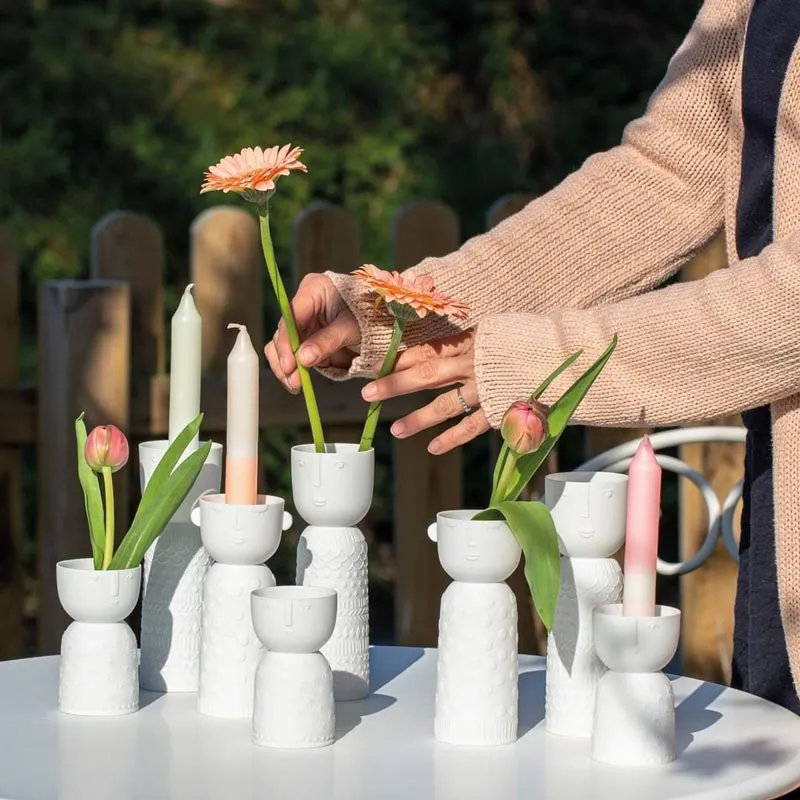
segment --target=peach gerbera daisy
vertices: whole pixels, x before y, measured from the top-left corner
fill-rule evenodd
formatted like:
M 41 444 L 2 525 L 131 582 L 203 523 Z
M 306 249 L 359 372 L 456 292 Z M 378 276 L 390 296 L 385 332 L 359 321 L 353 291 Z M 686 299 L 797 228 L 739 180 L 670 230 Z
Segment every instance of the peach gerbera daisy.
M 412 309 L 419 318 L 423 318 L 429 313 L 461 319 L 466 317 L 469 306 L 436 291 L 433 279 L 429 276 L 405 276 L 393 271 L 384 271 L 371 264 L 366 264 L 352 273 L 385 301 L 393 315 L 403 307 Z
M 267 197 L 275 191 L 275 182 L 280 176 L 287 175 L 293 170 L 307 171 L 306 166 L 298 160 L 303 149 L 286 144 L 282 147 L 276 146 L 265 149 L 259 147 L 245 148 L 236 154 L 224 157 L 219 163 L 209 168 L 200 192 L 221 191 L 226 193 L 232 191 L 246 195 L 246 199 L 257 201 L 266 193 Z

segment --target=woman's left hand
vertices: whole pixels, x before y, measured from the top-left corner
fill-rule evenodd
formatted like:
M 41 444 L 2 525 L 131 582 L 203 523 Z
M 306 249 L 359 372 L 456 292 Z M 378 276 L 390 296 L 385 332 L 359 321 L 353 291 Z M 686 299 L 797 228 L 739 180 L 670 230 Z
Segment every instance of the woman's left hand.
M 471 329 L 452 337 L 413 347 L 401 353 L 397 359 L 392 373 L 367 384 L 361 392 L 367 402 L 384 401 L 393 397 L 460 384 L 460 387 L 443 392 L 429 404 L 396 421 L 390 429 L 396 438 L 406 438 L 454 418 L 461 417 L 458 422 L 430 442 L 428 452 L 437 455 L 445 453 L 488 431 L 490 427 L 480 406 L 474 370 L 474 342 L 475 330 Z

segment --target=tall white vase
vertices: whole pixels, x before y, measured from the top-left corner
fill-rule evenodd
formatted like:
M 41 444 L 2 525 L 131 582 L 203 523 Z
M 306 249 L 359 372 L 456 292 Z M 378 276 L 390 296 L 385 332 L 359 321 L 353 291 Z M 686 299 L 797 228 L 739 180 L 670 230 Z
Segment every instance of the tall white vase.
M 324 656 L 319 652 L 334 631 L 338 598 L 334 590 L 319 587 L 283 586 L 258 590 L 251 594 L 253 624 L 259 638 L 267 650 L 256 672 L 253 721 L 253 742 L 262 746 L 284 748 L 310 748 L 333 744 L 335 731 L 334 678 L 331 668 Z
M 362 699 L 369 694 L 369 633 L 368 554 L 366 541 L 357 526 L 369 510 L 372 500 L 374 476 L 374 450 L 359 452 L 356 444 L 328 444 L 326 453 L 316 453 L 312 444 L 292 448 L 292 490 L 296 509 L 308 525 L 298 542 L 296 581 L 298 585 L 330 588 L 337 592 L 337 617 L 333 634 L 321 650 L 333 670 L 334 692 L 337 701 Z
M 198 712 L 211 716 L 248 719 L 252 714 L 255 670 L 263 654 L 263 647 L 253 628 L 250 596 L 252 591 L 276 585 L 274 576 L 265 563 L 278 549 L 282 531 L 291 527 L 291 516 L 284 512 L 284 501 L 278 497 L 259 495 L 255 505 L 227 505 L 223 494 L 201 496 L 197 515 L 203 546 L 214 562 L 206 574 L 203 596 L 198 702 Z
M 624 544 L 628 477 L 622 473 L 576 473 L 549 474 L 545 479 L 545 501 L 551 512 L 558 535 L 561 554 L 561 585 L 552 629 L 548 637 L 546 683 L 546 730 L 553 734 L 583 738 L 591 737 L 597 684 L 607 669 L 595 652 L 593 637 L 593 612 L 595 607 L 620 601 L 622 586 L 622 574 L 618 562 L 611 557 Z
M 137 604 L 141 583 L 141 566 L 124 570 L 95 570 L 91 557 L 59 562 L 56 567 L 57 591 L 62 607 L 73 620 L 62 637 L 60 662 L 58 707 L 61 712 L 78 715 L 103 716 L 128 714 L 137 710 L 139 705 L 138 656 L 135 636 L 125 620 Z
M 438 513 L 436 524 L 429 527 L 428 536 L 437 543 L 440 564 L 453 580 L 442 596 L 439 623 L 438 660 L 435 702 L 434 733 L 437 740 L 455 745 L 486 746 L 507 744 L 516 740 L 518 727 L 518 616 L 516 598 L 505 582 L 517 567 L 521 557 L 520 545 L 504 521 L 472 521 L 475 511 L 459 510 Z
M 140 680 L 142 688 L 156 692 L 194 692 L 198 690 L 202 594 L 204 579 L 211 560 L 202 546 L 199 529 L 190 520 L 191 509 L 201 495 L 220 492 L 223 445 L 214 443 L 197 480 L 168 525 L 144 556 L 144 582 L 142 602 Z M 141 487 L 143 491 L 169 445 L 166 439 L 140 443 L 139 448 Z

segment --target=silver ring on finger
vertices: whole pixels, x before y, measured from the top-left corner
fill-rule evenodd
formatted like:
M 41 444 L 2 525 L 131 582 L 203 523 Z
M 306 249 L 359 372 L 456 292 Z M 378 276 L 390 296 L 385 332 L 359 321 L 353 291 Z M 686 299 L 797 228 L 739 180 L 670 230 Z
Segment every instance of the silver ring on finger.
M 464 398 L 461 391 L 462 387 L 460 385 L 456 391 L 457 397 L 463 409 L 464 414 L 468 415 L 474 412 L 474 408 L 470 406 Z

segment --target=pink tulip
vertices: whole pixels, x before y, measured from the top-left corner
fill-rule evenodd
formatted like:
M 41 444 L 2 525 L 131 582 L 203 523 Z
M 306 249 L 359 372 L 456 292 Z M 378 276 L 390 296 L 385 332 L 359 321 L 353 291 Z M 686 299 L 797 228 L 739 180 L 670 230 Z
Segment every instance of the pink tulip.
M 92 470 L 99 473 L 105 468 L 109 468 L 112 473 L 118 471 L 127 463 L 129 456 L 129 446 L 125 435 L 114 425 L 95 427 L 90 433 L 87 438 L 84 451 L 86 460 Z
M 506 412 L 502 420 L 501 433 L 505 442 L 514 453 L 521 456 L 536 451 L 543 443 L 549 435 L 547 407 L 535 400 L 528 402 L 519 401 L 512 404 Z

